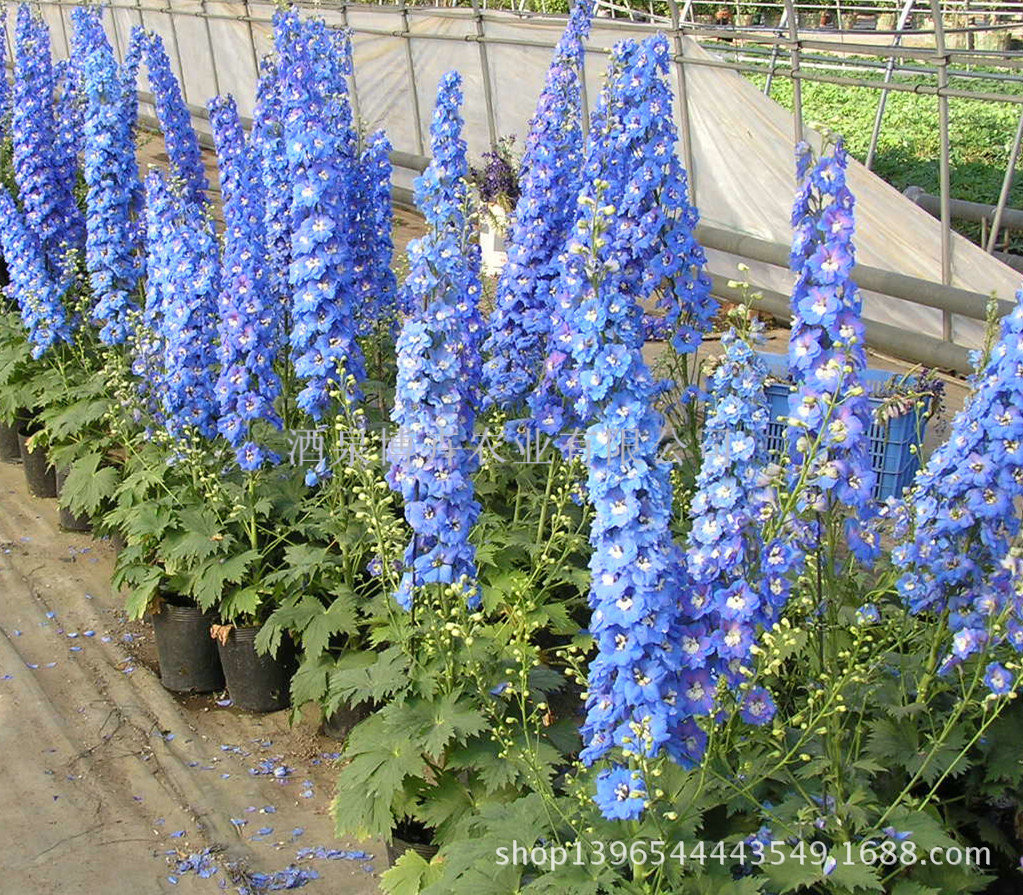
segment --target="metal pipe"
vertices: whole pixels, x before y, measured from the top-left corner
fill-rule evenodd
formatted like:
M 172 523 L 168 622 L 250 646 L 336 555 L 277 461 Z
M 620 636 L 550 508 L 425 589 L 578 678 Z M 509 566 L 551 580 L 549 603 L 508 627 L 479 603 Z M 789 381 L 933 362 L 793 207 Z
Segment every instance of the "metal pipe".
M 999 227 L 1003 225 L 1015 230 L 1023 230 L 1023 210 L 1002 207 L 1000 215 L 998 206 L 964 200 L 952 199 L 949 203 L 950 214 L 953 218 L 976 223 L 984 222 L 992 225 L 998 220 Z M 936 218 L 941 216 L 941 198 L 928 193 L 918 186 L 910 186 L 902 194 Z
M 864 318 L 867 344 L 875 349 L 899 358 L 931 367 L 946 369 L 962 374 L 971 373 L 970 353 L 966 348 L 916 332 L 912 332 L 887 324 Z M 762 289 L 754 285 L 753 289 L 761 294 L 753 309 L 762 310 L 786 322 L 791 319 L 791 307 L 789 297 L 773 290 Z M 729 278 L 711 274 L 712 294 L 720 299 L 735 303 L 743 303 L 748 299 L 743 289 L 729 285 Z
M 774 78 L 779 51 L 779 44 L 774 44 L 771 50 L 769 68 L 765 84 L 764 95 L 769 97 Z M 785 26 L 788 13 L 788 9 L 784 8 L 781 14 L 778 33 L 781 35 L 781 28 Z
M 419 101 L 414 60 L 411 43 L 410 25 L 408 12 L 409 8 L 407 4 L 403 2 L 401 7 L 402 21 L 403 26 L 399 36 L 403 38 L 406 51 L 407 68 L 410 86 L 410 93 L 417 145 L 418 150 L 421 155 L 425 150 L 423 127 Z
M 681 123 L 681 138 L 684 164 L 688 173 L 689 199 L 695 206 L 697 191 L 696 174 L 693 149 L 688 96 L 684 58 L 684 38 L 680 29 L 680 17 L 676 0 L 668 0 L 672 23 L 672 37 L 675 47 L 675 67 Z
M 852 276 L 861 288 L 870 291 L 977 320 L 986 320 L 986 306 L 990 296 L 954 286 L 936 284 L 932 281 L 859 264 L 853 268 Z M 696 229 L 696 237 L 701 244 L 708 248 L 788 269 L 790 247 L 753 236 L 700 223 Z M 1000 314 L 1010 313 L 1012 305 L 1007 301 L 1000 301 Z
M 871 171 L 879 138 L 888 95 L 888 90 L 882 87 L 879 99 L 868 152 L 864 164 L 867 169 Z M 915 0 L 905 0 L 896 25 L 896 34 L 893 39 L 892 46 L 895 47 L 901 44 L 903 30 L 913 7 Z M 884 80 L 885 86 L 891 82 L 895 66 L 895 56 L 888 58 L 885 71 Z
M 354 120 L 358 130 L 361 120 L 361 108 L 358 95 L 358 90 L 355 72 L 354 57 L 354 41 L 351 36 L 353 33 L 349 22 L 348 11 L 348 2 L 343 2 L 340 12 L 341 18 L 344 29 L 349 33 L 349 39 L 352 52 L 352 58 L 351 73 L 348 77 L 350 103 Z
M 218 97 L 222 94 L 220 83 L 219 74 L 209 18 L 204 16 L 205 31 L 207 40 L 207 46 L 209 51 L 215 92 Z M 206 8 L 206 0 L 201 0 L 201 4 L 200 8 L 205 12 Z
M 940 143 L 939 170 L 941 208 L 941 273 L 942 283 L 948 285 L 951 281 L 950 149 L 949 118 L 948 98 L 938 95 Z M 946 49 L 940 0 L 930 0 L 935 32 L 936 61 L 938 65 L 938 88 L 948 88 L 948 77 Z M 943 336 L 946 341 L 952 341 L 952 318 L 949 312 L 943 312 Z
M 248 30 L 250 47 L 254 68 L 255 79 L 258 82 L 260 75 L 260 63 L 255 34 L 254 29 L 254 21 L 251 15 L 251 10 L 249 4 L 249 0 L 244 0 Z
M 482 16 L 479 7 L 478 0 L 472 0 L 479 51 L 479 55 L 489 138 L 492 147 L 497 145 L 497 133 L 493 95 L 485 29 Z
M 990 237 L 987 246 L 987 252 L 994 253 L 998 232 L 1001 225 L 1011 189 L 1013 179 L 1023 137 L 1023 112 L 1022 110 L 1010 154 L 991 228 Z
M 793 80 L 793 102 L 794 136 L 796 145 L 804 140 L 801 83 L 798 77 L 800 69 L 800 46 L 798 36 L 798 21 L 795 9 L 794 0 L 785 0 L 789 21 L 789 28 L 790 38 L 792 42 L 790 54 L 791 76 Z

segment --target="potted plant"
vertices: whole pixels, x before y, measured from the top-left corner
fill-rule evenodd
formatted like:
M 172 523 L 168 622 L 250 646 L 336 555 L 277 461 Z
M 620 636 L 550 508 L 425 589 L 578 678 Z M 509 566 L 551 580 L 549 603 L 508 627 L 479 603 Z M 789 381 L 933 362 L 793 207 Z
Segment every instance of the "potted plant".
M 508 229 L 508 216 L 514 208 L 520 193 L 518 178 L 520 161 L 513 153 L 514 136 L 499 139 L 492 150 L 483 154 L 483 164 L 470 169 L 471 181 L 477 189 L 480 201 L 480 240 L 484 273 L 497 276 L 507 259 L 505 240 Z

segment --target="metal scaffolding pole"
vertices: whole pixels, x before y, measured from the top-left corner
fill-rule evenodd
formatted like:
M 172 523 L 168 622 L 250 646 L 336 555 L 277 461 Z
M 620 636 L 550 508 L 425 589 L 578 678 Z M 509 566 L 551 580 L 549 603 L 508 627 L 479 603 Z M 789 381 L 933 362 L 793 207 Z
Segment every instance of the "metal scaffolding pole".
M 675 47 L 675 67 L 681 123 L 682 148 L 684 165 L 688 173 L 690 200 L 695 206 L 697 190 L 688 96 L 684 55 L 684 37 L 682 32 L 678 5 L 675 0 L 668 0 L 672 23 L 672 36 Z
M 497 130 L 491 76 L 484 23 L 478 0 L 472 0 L 472 6 L 474 14 L 480 63 L 489 138 L 492 147 L 497 145 Z
M 204 20 L 207 43 L 211 61 L 211 67 L 216 95 L 220 96 L 222 93 L 219 76 L 219 71 L 217 66 L 216 57 L 212 36 L 210 21 L 206 14 L 206 0 L 201 0 L 200 7 L 204 14 Z
M 793 110 L 795 143 L 803 142 L 804 134 L 800 72 L 800 45 L 798 33 L 798 20 L 795 9 L 794 0 L 785 0 L 785 7 L 789 22 L 789 35 L 791 42 L 790 56 L 791 60 L 791 75 L 793 79 Z
M 950 202 L 950 162 L 949 105 L 947 96 L 939 94 L 938 102 L 939 108 L 940 149 L 939 170 L 941 209 L 941 282 L 946 285 L 951 284 L 951 227 Z M 947 56 L 940 0 L 930 0 L 934 26 L 936 61 L 938 65 L 938 76 L 939 88 L 946 89 L 948 85 Z M 952 341 L 952 314 L 943 310 L 943 338 L 947 341 Z
M 404 2 L 401 7 L 402 25 L 402 30 L 399 35 L 404 41 L 406 51 L 407 69 L 409 78 L 412 109 L 418 152 L 422 155 L 425 151 L 425 146 L 422 120 L 419 101 L 414 60 L 411 43 L 411 35 L 409 19 L 409 6 Z
M 1006 207 L 1011 189 L 1023 137 L 1023 113 L 1022 111 L 1014 139 L 993 220 L 991 226 L 990 234 L 986 247 L 988 253 L 993 254 L 996 247 L 997 236 Z
M 780 44 L 775 43 L 772 47 L 768 72 L 765 84 L 764 91 L 764 96 L 770 96 L 770 93 L 776 69 L 778 57 L 780 52 Z M 783 30 L 787 24 L 788 8 L 786 7 L 782 12 L 779 20 L 778 31 L 778 36 L 783 36 Z
M 349 86 L 349 95 L 352 112 L 357 128 L 361 130 L 361 122 L 362 118 L 355 72 L 354 57 L 351 68 L 351 73 L 348 78 Z M 340 10 L 343 26 L 351 34 L 351 29 L 348 14 L 348 3 L 344 2 Z
M 889 91 L 886 87 L 882 87 L 877 109 L 870 143 L 865 163 L 868 170 L 872 168 L 878 142 Z M 910 16 L 915 0 L 905 0 L 896 25 L 896 33 L 893 38 L 892 47 L 897 47 L 901 44 L 902 34 Z M 887 85 L 892 81 L 895 65 L 895 57 L 891 56 L 887 61 L 883 84 Z

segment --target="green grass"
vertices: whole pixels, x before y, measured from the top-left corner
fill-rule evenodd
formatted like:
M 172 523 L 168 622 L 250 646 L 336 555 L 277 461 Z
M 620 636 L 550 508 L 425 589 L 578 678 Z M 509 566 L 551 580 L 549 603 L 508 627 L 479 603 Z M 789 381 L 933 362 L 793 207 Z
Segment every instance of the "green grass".
M 1021 108 L 1013 103 L 950 98 L 950 175 L 952 197 L 991 204 L 997 202 Z M 937 97 L 903 92 L 889 93 L 873 169 L 879 175 L 901 191 L 912 184 L 936 195 L 939 190 L 940 131 Z M 862 162 L 866 157 L 880 93 L 876 89 L 804 82 L 802 93 L 804 116 L 807 123 L 842 135 L 850 152 Z M 793 93 L 792 80 L 777 76 L 772 85 L 771 97 L 791 110 Z M 1012 85 L 990 81 L 960 80 L 951 86 L 1005 93 Z M 1009 200 L 1010 206 L 1023 207 L 1023 179 L 1017 174 Z M 954 221 L 955 228 L 974 239 L 979 237 L 979 226 Z M 762 88 L 765 78 L 755 74 L 749 78 Z

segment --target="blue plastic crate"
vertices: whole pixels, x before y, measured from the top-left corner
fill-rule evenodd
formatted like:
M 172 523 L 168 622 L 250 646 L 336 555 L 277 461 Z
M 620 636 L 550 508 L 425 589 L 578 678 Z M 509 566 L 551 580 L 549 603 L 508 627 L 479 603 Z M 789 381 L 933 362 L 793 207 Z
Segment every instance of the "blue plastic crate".
M 899 496 L 910 483 L 919 467 L 919 452 L 911 449 L 922 444 L 926 425 L 926 417 L 922 418 L 915 407 L 883 424 L 873 422 L 868 432 L 871 465 L 878 478 L 874 496 L 881 499 L 891 496 Z M 790 387 L 784 383 L 771 383 L 766 388 L 771 418 L 768 429 L 768 451 L 777 456 L 786 449 L 785 438 L 786 425 L 782 419 L 789 417 L 789 403 Z M 898 375 L 891 372 L 867 369 L 863 375 L 863 382 L 869 394 L 879 390 Z M 780 379 L 787 379 L 789 368 L 787 355 L 761 353 L 771 375 Z M 871 411 L 883 404 L 882 399 L 870 396 Z

